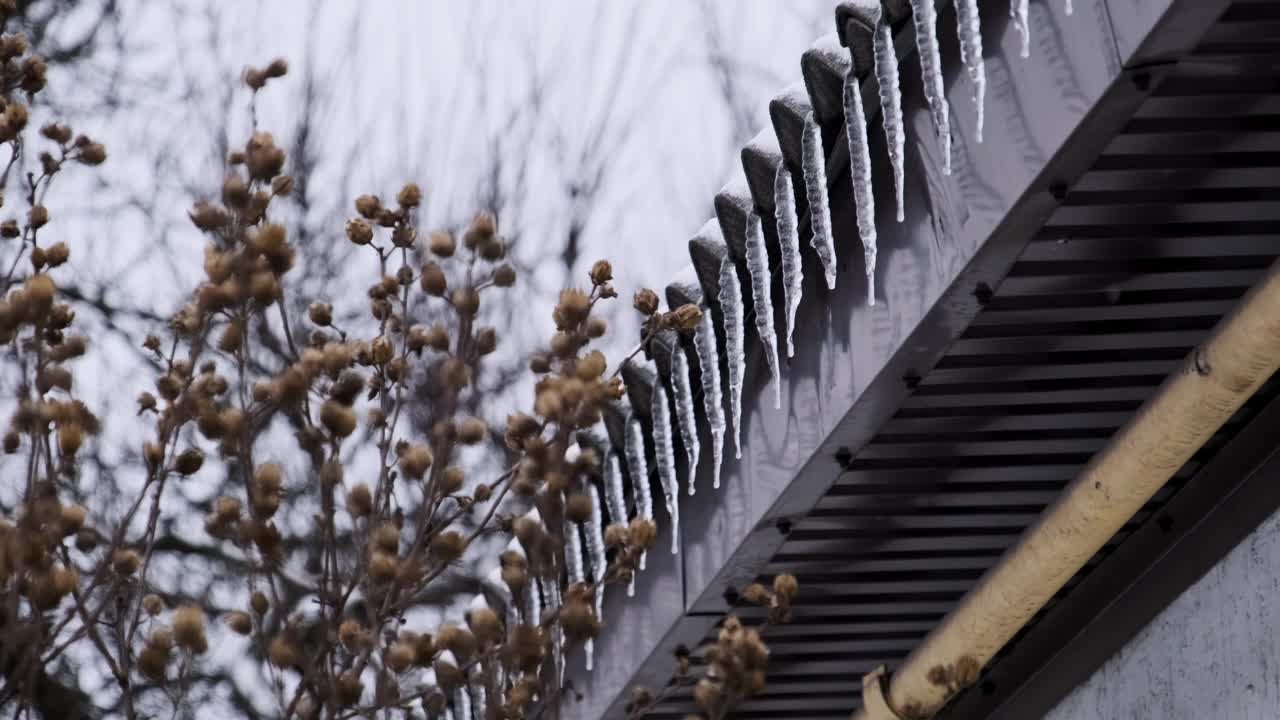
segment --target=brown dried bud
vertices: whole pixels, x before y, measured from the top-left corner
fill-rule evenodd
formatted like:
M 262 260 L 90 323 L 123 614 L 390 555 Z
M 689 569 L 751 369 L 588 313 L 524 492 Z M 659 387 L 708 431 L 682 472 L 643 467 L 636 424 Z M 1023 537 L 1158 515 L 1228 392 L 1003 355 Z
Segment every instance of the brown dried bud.
M 445 495 L 455 495 L 462 487 L 465 480 L 465 471 L 460 466 L 452 465 L 445 468 L 441 476 L 441 492 Z
M 21 230 L 16 220 L 11 219 L 0 223 L 0 237 L 9 238 L 16 238 L 21 234 Z
M 321 420 L 325 427 L 336 437 L 344 438 L 350 435 L 356 428 L 357 420 L 355 412 L 349 407 L 333 399 L 325 401 L 321 409 Z
M 772 599 L 772 593 L 760 583 L 752 583 L 743 590 L 742 596 L 746 601 L 759 606 L 768 606 Z
M 592 316 L 587 320 L 586 331 L 588 337 L 595 339 L 602 337 L 607 332 L 607 322 L 604 318 L 597 316 Z
M 465 550 L 466 542 L 464 538 L 460 533 L 450 530 L 438 534 L 430 541 L 430 553 L 442 563 L 450 563 L 460 558 Z
M 309 319 L 315 324 L 322 327 L 329 326 L 332 322 L 332 306 L 328 303 L 321 303 L 317 302 L 310 305 L 308 309 Z
M 366 483 L 358 483 L 352 487 L 347 496 L 347 509 L 354 517 L 363 517 L 369 515 L 372 511 L 372 500 L 370 488 Z
M 459 314 L 465 316 L 473 316 L 478 310 L 480 299 L 479 293 L 476 289 L 468 287 L 454 289 L 451 299 L 453 305 Z
M 28 221 L 31 226 L 35 228 L 39 228 L 43 226 L 48 222 L 49 216 L 48 210 L 45 206 L 37 204 L 30 208 L 28 212 Z
M 368 570 L 371 578 L 376 582 L 387 582 L 394 578 L 398 569 L 399 564 L 397 558 L 392 555 L 382 552 L 375 552 L 370 555 Z
M 285 58 L 274 58 L 268 65 L 263 72 L 268 78 L 278 78 L 284 76 L 287 72 L 289 66 Z
M 438 263 L 432 261 L 423 265 L 420 278 L 420 284 L 423 291 L 430 295 L 438 297 L 443 296 L 447 289 L 447 279 L 443 270 Z
M 295 185 L 295 181 L 293 177 L 288 175 L 281 175 L 273 178 L 271 185 L 272 193 L 278 196 L 286 196 L 292 193 Z
M 773 590 L 778 596 L 788 603 L 792 601 L 798 592 L 798 583 L 794 575 L 790 574 L 782 574 L 775 577 L 773 584 Z
M 82 528 L 76 535 L 75 545 L 77 549 L 84 553 L 92 552 L 97 547 L 98 541 L 98 534 L 91 528 Z
M 476 335 L 476 349 L 482 355 L 486 355 L 491 353 L 496 349 L 497 339 L 497 335 L 496 330 L 492 327 L 484 327 L 479 330 Z
M 270 606 L 269 601 L 265 594 L 260 591 L 256 591 L 252 594 L 250 603 L 253 611 L 260 617 L 265 616 Z
M 393 230 L 391 238 L 394 246 L 402 248 L 409 248 L 413 246 L 417 238 L 417 232 L 414 227 L 407 225 L 402 225 Z
M 340 706 L 349 707 L 358 703 L 363 693 L 363 686 L 359 674 L 353 670 L 348 670 L 339 675 L 336 683 L 337 689 L 337 696 Z
M 627 544 L 629 537 L 628 526 L 622 522 L 615 522 L 605 527 L 604 539 L 606 547 L 613 548 L 621 547 Z
M 458 437 L 459 441 L 465 444 L 475 444 L 481 442 L 487 433 L 487 426 L 481 418 L 473 417 L 466 417 L 458 426 Z
M 112 559 L 112 569 L 116 574 L 127 577 L 133 574 L 138 568 L 141 562 L 141 558 L 137 552 L 129 549 L 122 549 L 115 552 Z
M 483 212 L 476 215 L 464 235 L 464 243 L 468 249 L 475 250 L 488 243 L 493 239 L 496 233 L 496 222 L 494 216 L 489 213 Z
M 354 653 L 363 649 L 367 644 L 369 636 L 358 621 L 351 619 L 347 619 L 341 623 L 338 634 L 339 640 L 344 648 Z
M 659 299 L 657 295 L 653 290 L 647 288 L 643 288 L 635 294 L 633 302 L 634 307 L 641 313 L 646 316 L 652 316 L 658 309 L 659 303 Z
M 402 642 L 396 642 L 385 652 L 384 657 L 387 666 L 396 673 L 401 673 L 407 670 L 412 664 L 415 658 L 416 653 L 412 646 Z
M 493 275 L 493 281 L 496 286 L 501 287 L 510 287 L 514 285 L 516 281 L 516 270 L 509 264 L 504 264 L 495 268 Z
M 282 633 L 271 640 L 268 653 L 270 661 L 279 668 L 286 669 L 298 665 L 301 655 L 295 643 Z
M 376 219 L 382 208 L 380 200 L 377 196 L 366 194 L 358 197 L 355 201 L 355 209 L 361 216 L 367 219 Z
M 702 311 L 697 305 L 691 304 L 685 304 L 670 313 L 671 319 L 671 326 L 685 333 L 690 333 L 696 330 L 702 316 Z
M 420 204 L 422 197 L 422 192 L 420 187 L 415 183 L 410 182 L 404 185 L 397 194 L 397 203 L 403 207 L 415 207 Z
M 61 513 L 60 523 L 63 536 L 66 537 L 76 533 L 83 527 L 87 515 L 87 511 L 83 506 L 76 504 L 62 506 Z
M 346 234 L 350 242 L 359 245 L 367 245 L 373 240 L 373 230 L 367 221 L 359 218 L 349 220 L 346 226 Z
M 442 230 L 438 230 L 431 233 L 429 239 L 429 249 L 431 253 L 439 257 L 445 258 L 450 257 L 456 252 L 456 243 L 453 237 L 449 232 Z
M 593 507 L 592 499 L 589 495 L 581 493 L 576 493 L 569 496 L 566 506 L 565 515 L 571 521 L 577 523 L 585 523 L 591 518 Z
M 105 147 L 102 143 L 94 142 L 80 147 L 78 158 L 81 163 L 90 166 L 96 166 L 102 164 L 107 159 L 107 153 Z
M 252 632 L 253 626 L 252 620 L 250 615 L 242 611 L 231 611 L 224 619 L 225 624 L 234 632 L 240 635 L 248 635 Z
M 400 468 L 405 475 L 413 479 L 421 479 L 433 461 L 433 456 L 429 448 L 423 444 L 414 444 L 406 447 L 399 457 Z
M 143 610 L 150 616 L 154 617 L 159 615 L 165 608 L 164 600 L 158 595 L 153 593 L 146 594 L 142 601 Z
M 597 286 L 603 285 L 609 282 L 613 279 L 612 267 L 609 261 L 601 259 L 595 262 L 592 266 L 589 274 L 593 284 Z
M 179 454 L 174 463 L 174 468 L 180 475 L 189 475 L 193 474 L 199 470 L 203 464 L 204 458 L 203 452 L 196 448 L 189 448 Z
M 652 548 L 657 538 L 657 528 L 653 521 L 645 518 L 636 518 L 631 521 L 628 534 L 630 543 L 636 546 L 647 550 Z
M 255 92 L 265 86 L 267 78 L 266 73 L 257 68 L 247 66 L 242 75 L 243 80 L 248 87 Z

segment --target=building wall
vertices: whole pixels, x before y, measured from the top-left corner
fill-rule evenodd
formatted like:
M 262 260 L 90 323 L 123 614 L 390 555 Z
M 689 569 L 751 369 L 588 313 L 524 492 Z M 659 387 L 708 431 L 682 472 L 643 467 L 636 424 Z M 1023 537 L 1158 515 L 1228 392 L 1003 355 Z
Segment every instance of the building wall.
M 1230 718 L 1234 720 L 1272 720 L 1280 717 L 1280 604 L 1280 513 L 1271 517 L 1155 619 L 1050 713 L 1047 720 L 1094 720 Z

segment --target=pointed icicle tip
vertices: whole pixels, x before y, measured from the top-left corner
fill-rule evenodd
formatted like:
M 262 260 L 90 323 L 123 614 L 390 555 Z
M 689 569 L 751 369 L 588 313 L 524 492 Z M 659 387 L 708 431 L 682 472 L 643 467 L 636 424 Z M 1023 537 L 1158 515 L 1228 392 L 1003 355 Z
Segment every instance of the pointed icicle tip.
M 877 234 L 875 224 L 875 207 L 872 186 L 870 155 L 865 115 L 856 69 L 851 65 L 844 84 L 844 100 L 851 173 L 858 228 L 864 251 L 865 272 L 868 279 L 869 304 L 874 304 L 874 288 L 873 283 L 877 254 Z
M 721 262 L 718 299 L 724 321 L 731 415 L 736 456 L 741 459 L 741 404 L 745 367 L 745 308 L 736 268 L 731 259 L 726 255 Z
M 973 87 L 973 97 L 976 108 L 976 124 L 975 137 L 980 144 L 983 140 L 985 92 L 986 87 L 985 64 L 983 58 L 983 49 L 979 13 L 978 0 L 956 0 L 957 27 L 962 60 Z
M 675 413 L 682 443 L 688 464 L 687 483 L 689 495 L 694 495 L 696 490 L 696 478 L 701 449 L 697 426 L 692 382 L 689 362 L 681 343 L 678 339 L 672 347 L 670 359 L 672 389 L 676 404 Z
M 1021 38 L 1021 47 L 1020 54 L 1023 59 L 1028 58 L 1030 54 L 1030 36 L 1028 0 L 1013 0 L 1010 6 L 1010 13 Z
M 671 413 L 666 391 L 660 379 L 653 386 L 651 405 L 651 414 L 658 475 L 662 487 L 665 504 L 672 526 L 672 554 L 677 554 L 679 550 L 680 531 L 679 526 L 679 504 L 678 481 L 671 423 Z
M 882 12 L 876 24 L 874 39 L 874 63 L 879 92 L 882 124 L 884 129 L 889 158 L 893 173 L 896 201 L 896 221 L 904 222 L 904 167 L 905 127 L 901 102 L 901 93 L 898 61 L 891 30 L 884 18 Z
M 784 163 L 780 163 L 775 174 L 774 191 L 776 227 L 780 245 L 785 308 L 787 324 L 786 336 L 788 357 L 794 357 L 794 334 L 797 313 L 803 294 L 803 276 L 794 193 L 791 176 Z
M 810 224 L 812 232 L 811 244 L 820 259 L 828 289 L 834 289 L 836 282 L 836 262 L 827 192 L 826 157 L 820 128 L 812 111 L 806 115 L 802 137 L 802 168 L 805 184 L 806 198 L 809 206 Z
M 745 239 L 748 270 L 751 278 L 753 301 L 757 331 L 764 348 L 766 360 L 775 389 L 775 408 L 781 408 L 781 393 L 777 339 L 773 315 L 773 307 L 771 289 L 772 282 L 764 240 L 763 229 L 759 215 L 752 211 L 747 214 Z
M 910 0 L 923 81 L 925 99 L 930 109 L 935 129 L 942 145 L 943 161 L 943 173 L 948 176 L 951 172 L 951 147 L 952 141 L 949 120 L 949 106 L 945 93 L 942 64 L 936 26 L 936 12 L 933 0 Z
M 704 409 L 708 422 L 712 439 L 713 489 L 719 489 L 726 422 L 723 401 L 716 333 L 709 308 L 704 308 L 694 338 L 695 348 L 700 370 L 700 377 Z M 689 491 L 692 495 L 695 488 L 691 477 Z

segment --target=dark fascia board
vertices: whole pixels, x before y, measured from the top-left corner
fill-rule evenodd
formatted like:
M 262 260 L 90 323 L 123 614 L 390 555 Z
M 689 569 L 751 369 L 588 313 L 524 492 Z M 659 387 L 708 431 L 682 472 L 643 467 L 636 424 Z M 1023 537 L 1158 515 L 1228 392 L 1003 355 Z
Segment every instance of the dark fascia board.
M 812 253 L 805 253 L 804 316 L 795 331 L 797 354 L 783 369 L 783 408 L 774 410 L 767 372 L 750 358 L 743 398 L 743 459 L 734 460 L 732 441 L 727 440 L 722 489 L 712 492 L 704 462 L 697 496 L 681 498 L 682 530 L 681 555 L 671 569 L 683 568 L 684 612 L 671 613 L 672 594 L 655 604 L 638 599 L 606 612 L 604 642 L 597 640 L 597 661 L 603 660 L 605 644 L 627 655 L 584 676 L 579 662 L 570 674 L 584 701 L 564 705 L 565 718 L 625 718 L 626 693 L 636 683 L 660 688 L 673 671 L 676 646 L 699 639 L 731 608 L 732 591 L 753 580 L 780 546 L 787 519 L 805 515 L 838 477 L 842 452 L 856 454 L 911 393 L 903 377 L 926 374 L 972 320 L 987 289 L 996 288 L 1026 244 L 1058 205 L 1062 190 L 1085 172 L 1113 135 L 1124 126 L 1160 76 L 1161 67 L 1123 67 L 1106 3 L 1078 3 L 1069 17 L 1060 3 L 1037 5 L 1038 42 L 1030 58 L 1020 58 L 1021 43 L 1008 18 L 1009 2 L 982 3 L 987 70 L 986 145 L 976 143 L 973 107 L 954 35 L 954 10 L 941 8 L 938 17 L 954 137 L 952 176 L 941 174 L 940 146 L 921 95 L 919 63 L 902 61 L 903 109 L 907 120 L 906 221 L 894 222 L 892 174 L 887 166 L 883 133 L 871 128 L 879 237 L 878 304 L 869 308 L 849 176 L 847 143 L 842 127 L 828 163 L 832 217 L 841 269 L 836 289 L 828 292 Z M 1165 0 L 1144 46 L 1179 45 L 1161 39 L 1162 33 L 1194 34 L 1187 26 L 1200 17 L 1206 27 L 1217 14 L 1199 12 L 1199 0 Z M 740 260 L 741 213 L 750 208 L 748 194 L 737 188 L 716 198 L 729 254 Z M 897 39 L 900 48 L 913 46 L 909 22 Z M 710 294 L 709 273 L 699 269 L 704 291 Z

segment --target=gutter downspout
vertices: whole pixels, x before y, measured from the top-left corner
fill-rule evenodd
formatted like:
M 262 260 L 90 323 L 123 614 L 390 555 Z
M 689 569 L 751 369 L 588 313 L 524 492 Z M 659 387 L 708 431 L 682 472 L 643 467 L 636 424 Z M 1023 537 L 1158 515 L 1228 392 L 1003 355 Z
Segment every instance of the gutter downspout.
M 1262 279 L 1137 412 L 1014 545 L 891 675 L 882 667 L 863 677 L 863 709 L 854 714 L 854 720 L 923 720 L 935 717 L 958 691 L 976 681 L 980 671 L 1086 562 L 1173 476 L 1280 366 L 1280 264 L 1277 260 Z

